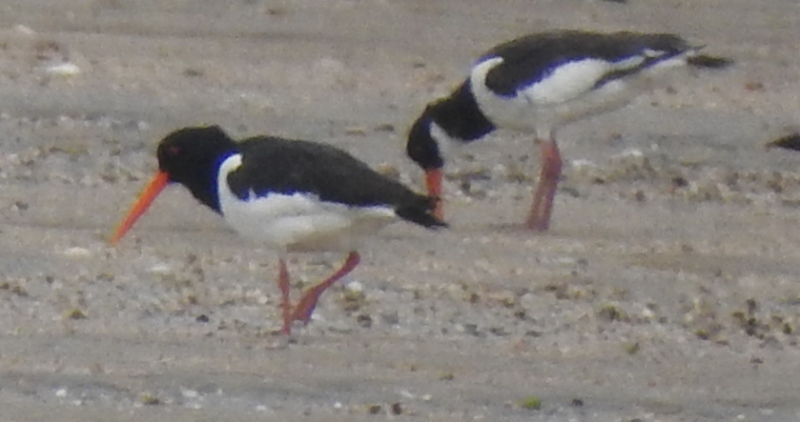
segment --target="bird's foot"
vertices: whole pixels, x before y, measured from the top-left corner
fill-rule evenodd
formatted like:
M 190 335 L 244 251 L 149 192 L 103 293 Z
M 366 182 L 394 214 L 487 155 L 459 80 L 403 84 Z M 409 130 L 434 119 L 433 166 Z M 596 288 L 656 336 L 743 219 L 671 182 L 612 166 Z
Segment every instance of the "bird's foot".
M 309 323 L 312 315 L 318 303 L 319 297 L 322 293 L 322 291 L 316 292 L 312 289 L 303 296 L 295 308 L 291 315 L 291 322 L 298 321 L 302 322 L 304 325 Z
M 527 229 L 538 232 L 544 232 L 548 231 L 549 227 L 549 221 L 539 219 L 529 218 L 525 225 Z

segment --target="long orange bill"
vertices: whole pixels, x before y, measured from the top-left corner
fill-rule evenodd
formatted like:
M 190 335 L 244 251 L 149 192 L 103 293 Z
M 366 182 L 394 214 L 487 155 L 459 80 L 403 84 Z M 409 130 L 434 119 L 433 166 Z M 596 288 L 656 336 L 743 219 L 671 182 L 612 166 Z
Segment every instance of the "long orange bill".
M 165 172 L 159 171 L 153 178 L 140 195 L 136 202 L 128 213 L 126 217 L 118 227 L 110 241 L 112 245 L 116 244 L 146 211 L 161 191 L 166 187 L 169 182 L 169 175 Z
M 437 201 L 434 210 L 434 216 L 440 220 L 444 220 L 442 196 L 442 169 L 438 168 L 439 169 L 430 169 L 426 170 L 426 184 L 429 196 L 435 198 Z

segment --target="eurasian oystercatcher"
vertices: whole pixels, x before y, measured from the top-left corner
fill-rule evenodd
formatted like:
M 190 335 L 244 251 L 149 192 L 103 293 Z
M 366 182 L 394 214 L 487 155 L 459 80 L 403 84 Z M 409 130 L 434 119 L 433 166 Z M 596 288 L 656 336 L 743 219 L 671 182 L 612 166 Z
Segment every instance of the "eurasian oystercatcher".
M 768 149 L 774 147 L 791 150 L 800 151 L 800 132 L 796 132 L 783 136 L 776 140 L 765 144 Z
M 730 59 L 697 54 L 701 47 L 691 45 L 678 35 L 625 32 L 601 33 L 572 30 L 561 30 L 529 35 L 498 45 L 482 56 L 471 69 L 469 77 L 448 96 L 429 104 L 410 128 L 406 154 L 426 172 L 426 180 L 429 196 L 441 197 L 442 169 L 449 144 L 465 144 L 481 138 L 500 127 L 534 134 L 541 151 L 541 172 L 526 225 L 531 229 L 543 231 L 548 229 L 558 180 L 561 174 L 562 160 L 555 138 L 557 129 L 568 123 L 623 107 L 639 94 L 650 89 L 677 68 L 721 68 L 733 63 Z M 435 212 L 436 217 L 442 218 L 441 200 Z
M 112 245 L 119 241 L 169 183 L 179 183 L 186 187 L 198 201 L 222 216 L 240 234 L 280 253 L 278 283 L 282 295 L 283 333 L 290 334 L 293 321 L 308 322 L 320 297 L 325 290 L 355 268 L 361 258 L 355 248 L 360 237 L 374 232 L 398 218 L 429 228 L 445 227 L 445 223 L 433 215 L 436 199 L 414 193 L 403 185 L 374 171 L 365 164 L 343 151 L 328 145 L 306 141 L 267 137 L 254 137 L 235 142 L 219 126 L 182 128 L 171 133 L 160 142 L 157 151 L 159 169 L 112 237 Z M 296 307 L 292 308 L 289 292 L 290 285 L 285 256 L 288 251 L 349 251 L 343 266 L 329 277 L 304 293 Z

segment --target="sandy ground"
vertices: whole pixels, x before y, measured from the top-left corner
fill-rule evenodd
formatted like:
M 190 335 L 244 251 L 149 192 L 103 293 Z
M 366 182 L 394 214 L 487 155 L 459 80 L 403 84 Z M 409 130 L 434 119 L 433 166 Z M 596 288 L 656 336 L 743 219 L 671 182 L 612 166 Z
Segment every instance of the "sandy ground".
M 705 0 L 553 1 L 189 0 L 4 0 L 0 10 L 0 421 L 173 420 L 357 420 L 728 421 L 787 421 L 800 419 L 800 348 L 800 262 L 800 155 L 764 150 L 763 144 L 799 119 L 800 4 L 796 1 Z M 446 189 L 451 230 L 434 234 L 399 223 L 369 241 L 348 285 L 326 295 L 315 319 L 288 347 L 274 348 L 278 324 L 275 257 L 247 246 L 179 188 L 166 193 L 119 247 L 108 247 L 106 239 L 154 168 L 153 145 L 166 133 L 183 125 L 218 123 L 237 136 L 267 133 L 331 142 L 376 166 L 395 167 L 405 182 L 420 187 L 420 173 L 403 155 L 405 128 L 424 104 L 457 84 L 473 57 L 497 42 L 526 32 L 563 27 L 677 32 L 739 62 L 727 72 L 689 78 L 637 101 L 627 109 L 562 130 L 562 147 L 570 165 L 557 198 L 554 230 L 543 236 L 520 231 L 538 158 L 528 138 L 504 131 L 466 150 L 450 165 Z M 297 254 L 290 268 L 298 285 L 318 280 L 344 257 Z M 534 396 L 542 401 L 538 411 L 520 404 Z

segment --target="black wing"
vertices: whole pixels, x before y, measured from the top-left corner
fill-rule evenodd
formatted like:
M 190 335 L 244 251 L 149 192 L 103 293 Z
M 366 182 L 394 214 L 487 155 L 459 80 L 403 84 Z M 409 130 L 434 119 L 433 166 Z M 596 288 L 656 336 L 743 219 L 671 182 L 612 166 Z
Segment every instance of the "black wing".
M 314 194 L 324 201 L 353 206 L 390 206 L 403 218 L 428 227 L 444 225 L 430 215 L 435 200 L 414 192 L 398 182 L 376 172 L 364 163 L 345 152 L 329 145 L 306 141 L 267 137 L 248 138 L 241 142 L 239 148 L 243 158 L 241 167 L 229 174 L 227 180 L 232 191 L 240 198 L 246 199 L 251 191 L 260 196 L 275 192 L 284 194 L 301 193 Z
M 638 57 L 643 59 L 630 67 L 613 70 L 596 82 L 595 87 L 599 86 L 608 81 L 626 76 L 661 61 L 683 53 L 694 48 L 676 34 L 647 34 L 628 32 L 622 32 L 603 34 L 580 31 L 556 31 L 525 36 L 497 46 L 482 57 L 479 62 L 495 57 L 501 57 L 505 61 L 488 72 L 485 83 L 488 88 L 499 95 L 510 96 L 516 95 L 517 91 L 526 87 L 545 77 L 559 66 L 566 63 L 588 59 L 597 59 L 615 63 Z

